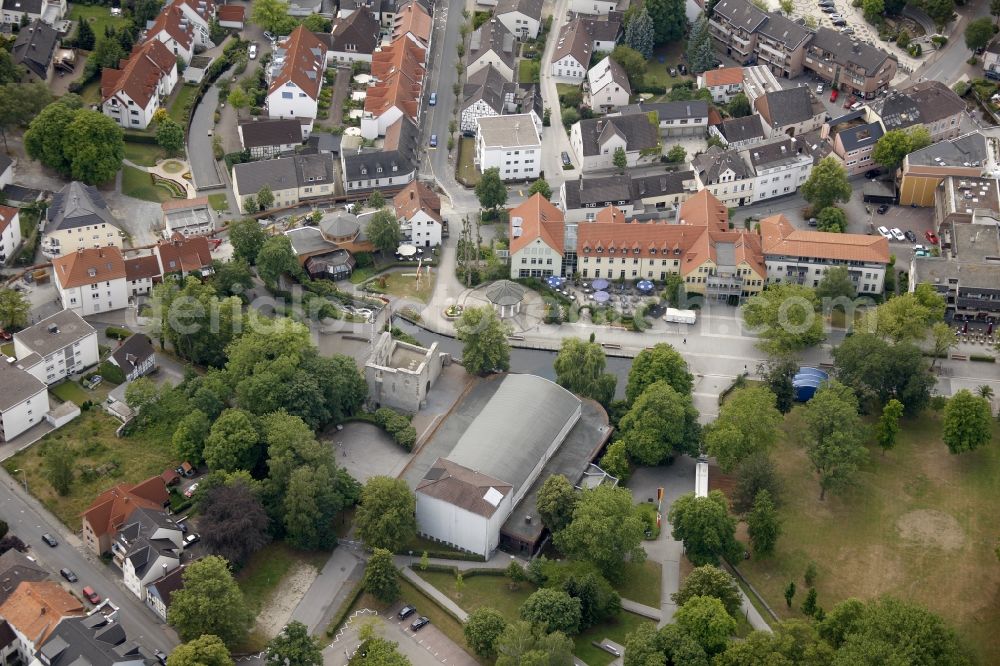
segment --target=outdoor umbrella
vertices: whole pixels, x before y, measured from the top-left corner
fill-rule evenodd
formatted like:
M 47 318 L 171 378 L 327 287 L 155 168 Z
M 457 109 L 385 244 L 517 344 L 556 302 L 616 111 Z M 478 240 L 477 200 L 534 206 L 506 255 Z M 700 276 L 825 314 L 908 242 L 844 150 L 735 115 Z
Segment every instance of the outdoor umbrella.
M 641 280 L 636 284 L 637 288 L 641 291 L 650 291 L 654 289 L 654 285 L 651 281 L 647 280 Z
M 556 289 L 562 286 L 564 282 L 564 279 L 558 276 L 551 276 L 546 279 L 546 281 L 549 287 Z
M 610 298 L 610 294 L 605 291 L 598 291 L 593 294 L 593 299 L 598 302 L 601 303 L 607 302 Z
M 602 291 L 606 289 L 610 284 L 607 280 L 603 279 L 595 279 L 592 284 L 592 286 L 595 290 Z
M 410 244 L 401 244 L 398 248 L 396 253 L 404 257 L 410 257 L 416 254 L 417 248 Z

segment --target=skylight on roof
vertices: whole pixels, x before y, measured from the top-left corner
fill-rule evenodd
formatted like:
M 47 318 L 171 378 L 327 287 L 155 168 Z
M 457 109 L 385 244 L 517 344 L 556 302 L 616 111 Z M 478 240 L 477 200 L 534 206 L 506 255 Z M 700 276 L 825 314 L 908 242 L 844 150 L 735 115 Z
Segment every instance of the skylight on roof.
M 495 488 L 490 487 L 487 491 L 483 497 L 483 499 L 494 507 L 497 507 L 503 498 L 503 494 Z

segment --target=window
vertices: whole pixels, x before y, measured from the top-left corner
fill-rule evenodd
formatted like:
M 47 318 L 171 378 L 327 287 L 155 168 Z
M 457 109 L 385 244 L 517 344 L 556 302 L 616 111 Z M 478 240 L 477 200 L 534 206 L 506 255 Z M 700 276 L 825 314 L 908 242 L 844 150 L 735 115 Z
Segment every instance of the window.
M 293 94 L 290 92 L 282 92 L 282 99 L 293 99 Z

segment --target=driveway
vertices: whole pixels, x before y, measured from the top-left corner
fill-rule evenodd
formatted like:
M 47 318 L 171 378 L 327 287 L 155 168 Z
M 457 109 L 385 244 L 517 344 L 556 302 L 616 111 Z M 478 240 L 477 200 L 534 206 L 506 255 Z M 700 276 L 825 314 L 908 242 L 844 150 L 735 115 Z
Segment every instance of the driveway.
M 194 184 L 200 190 L 220 187 L 224 186 L 224 181 L 220 176 L 213 153 L 212 142 L 209 132 L 214 132 L 214 114 L 218 104 L 218 90 L 215 86 L 211 86 L 198 105 L 193 115 L 188 137 L 188 155 L 192 170 Z M 230 72 L 226 71 L 220 78 L 230 76 Z

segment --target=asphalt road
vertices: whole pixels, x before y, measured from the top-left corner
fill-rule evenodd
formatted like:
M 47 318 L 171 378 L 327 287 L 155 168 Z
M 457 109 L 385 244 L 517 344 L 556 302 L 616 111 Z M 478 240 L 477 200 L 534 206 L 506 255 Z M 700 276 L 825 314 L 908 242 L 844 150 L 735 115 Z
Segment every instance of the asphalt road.
M 207 91 L 194 112 L 188 136 L 188 154 L 195 186 L 199 189 L 217 187 L 222 183 L 217 170 L 213 153 L 212 140 L 208 133 L 214 129 L 214 114 L 218 104 L 218 89 L 213 85 Z M 228 71 L 219 78 L 229 75 Z
M 923 80 L 938 80 L 950 85 L 958 80 L 966 71 L 973 77 L 980 76 L 982 71 L 981 65 L 969 66 L 966 62 L 971 54 L 964 41 L 964 31 L 969 22 L 976 19 L 989 16 L 989 3 L 985 0 L 975 0 L 964 7 L 957 7 L 958 18 L 947 33 L 949 40 L 945 47 L 928 58 L 926 64 L 916 69 L 907 80 L 901 83 L 899 88 Z
M 540 83 L 545 106 L 551 110 L 551 126 L 543 128 L 542 139 L 542 164 L 546 179 L 555 193 L 567 177 L 576 178 L 580 171 L 580 163 L 570 144 L 568 133 L 563 127 L 558 97 L 557 82 L 550 74 L 550 66 L 561 29 L 566 22 L 568 0 L 556 0 L 552 12 L 552 23 L 540 61 Z M 566 151 L 575 167 L 574 171 L 564 172 L 560 155 Z
M 61 568 L 69 568 L 77 574 L 80 582 L 72 586 L 76 594 L 85 585 L 91 585 L 102 598 L 110 598 L 120 609 L 118 617 L 129 638 L 151 650 L 159 649 L 169 653 L 179 642 L 173 630 L 158 621 L 155 615 L 122 585 L 120 573 L 111 565 L 105 565 L 92 555 L 84 552 L 82 543 L 76 535 L 69 534 L 59 521 L 47 511 L 33 498 L 27 496 L 21 479 L 13 478 L 5 471 L 0 470 L 0 516 L 10 525 L 10 530 L 30 546 L 29 554 L 48 569 L 60 580 L 58 572 Z M 41 534 L 48 532 L 59 541 L 58 547 L 52 548 L 41 542 Z

